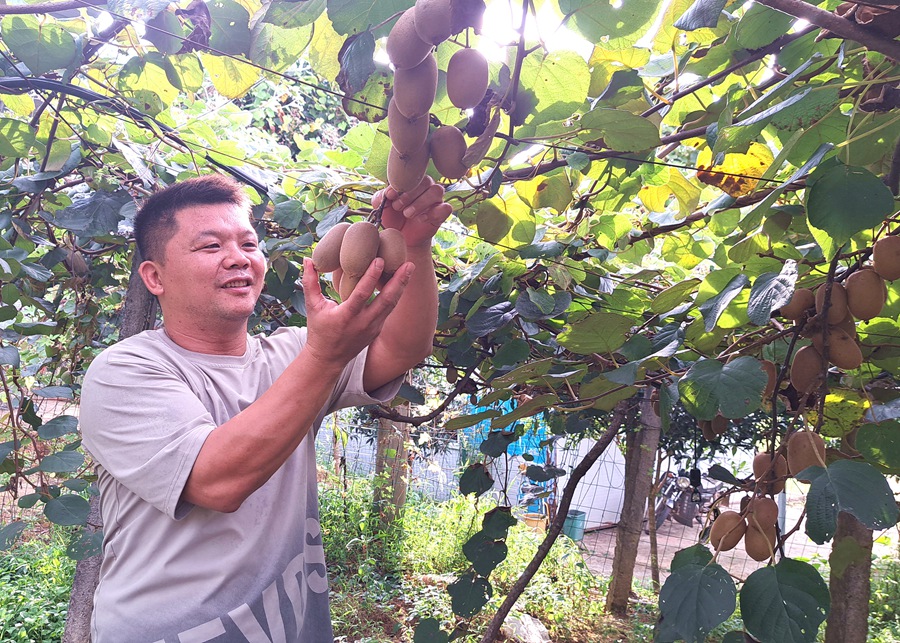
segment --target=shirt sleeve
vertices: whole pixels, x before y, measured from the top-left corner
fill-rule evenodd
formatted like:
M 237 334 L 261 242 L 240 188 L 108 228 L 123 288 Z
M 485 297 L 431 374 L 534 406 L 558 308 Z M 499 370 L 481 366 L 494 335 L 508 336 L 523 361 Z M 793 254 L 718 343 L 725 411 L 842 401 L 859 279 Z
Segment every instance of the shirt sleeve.
M 99 465 L 124 486 L 173 520 L 184 516 L 190 508 L 179 506 L 180 496 L 196 458 L 206 438 L 215 427 L 212 417 L 184 380 L 162 361 L 156 361 L 135 351 L 107 350 L 95 359 L 85 376 L 80 414 L 84 445 Z

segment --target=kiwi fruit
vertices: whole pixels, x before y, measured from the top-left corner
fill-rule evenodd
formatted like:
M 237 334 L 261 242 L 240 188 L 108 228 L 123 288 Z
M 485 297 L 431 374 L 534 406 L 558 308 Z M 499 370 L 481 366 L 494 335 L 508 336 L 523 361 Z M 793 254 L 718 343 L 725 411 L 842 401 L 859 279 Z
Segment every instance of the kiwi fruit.
M 721 513 L 714 521 L 711 527 L 709 536 L 710 542 L 717 551 L 728 551 L 736 547 L 743 537 L 747 527 L 746 520 L 737 512 L 728 510 Z
M 836 282 L 832 283 L 830 301 L 827 316 L 827 324 L 836 324 L 845 318 L 849 312 L 846 290 L 842 284 Z M 815 293 L 815 305 L 817 314 L 821 314 L 824 307 L 825 296 L 827 288 L 827 284 L 822 284 L 817 289 Z
M 883 237 L 874 244 L 872 252 L 873 268 L 880 276 L 889 281 L 900 279 L 900 236 L 893 235 Z
M 754 476 L 760 488 L 764 493 L 775 494 L 780 493 L 785 488 L 785 479 L 788 474 L 788 467 L 785 458 L 780 454 L 776 454 L 773 459 L 770 453 L 763 452 L 756 455 L 753 462 L 753 468 Z
M 726 433 L 728 429 L 729 425 L 729 420 L 720 414 L 717 414 L 711 421 L 711 430 L 716 436 L 720 436 Z
M 771 498 L 764 496 L 754 496 L 748 502 L 746 508 L 748 526 L 758 529 L 767 529 L 775 526 L 778 518 L 778 507 L 776 502 Z
M 486 92 L 489 82 L 489 72 L 488 63 L 483 54 L 477 50 L 470 48 L 464 48 L 453 54 L 448 63 L 446 81 L 447 94 L 452 104 L 460 109 L 471 109 L 480 104 Z
M 361 276 L 350 275 L 345 273 L 341 277 L 338 289 L 339 294 L 342 301 L 346 301 L 350 296 L 355 288 L 358 284 L 361 278 Z
M 340 222 L 331 227 L 317 244 L 312 253 L 312 260 L 316 270 L 320 273 L 327 273 L 332 272 L 340 267 L 340 250 L 343 238 L 347 230 L 351 226 L 351 222 Z
M 417 187 L 426 174 L 429 159 L 428 146 L 426 145 L 409 153 L 403 154 L 392 146 L 389 153 L 387 168 L 387 176 L 389 184 L 396 190 L 401 193 L 410 191 Z
M 809 483 L 809 480 L 797 477 L 798 473 L 811 466 L 825 467 L 825 446 L 823 438 L 815 432 L 803 430 L 795 432 L 788 440 L 787 447 L 787 459 L 789 472 L 801 482 Z
M 388 131 L 392 146 L 402 154 L 408 154 L 424 146 L 426 142 L 429 130 L 429 117 L 425 115 L 417 118 L 407 118 L 397 109 L 394 99 L 389 102 L 387 115 Z
M 712 428 L 712 422 L 704 420 L 699 420 L 698 425 L 704 438 L 710 442 L 714 442 L 718 441 L 719 435 L 714 432 Z
M 432 134 L 429 146 L 435 169 L 444 177 L 450 179 L 458 179 L 464 176 L 469 169 L 462 162 L 467 146 L 462 132 L 456 127 L 445 125 L 436 129 Z
M 746 553 L 754 560 L 761 562 L 765 561 L 771 558 L 774 552 L 776 541 L 776 529 L 772 527 L 762 531 L 749 525 L 744 535 L 744 545 Z
M 802 394 L 811 393 L 821 382 L 826 365 L 820 354 L 814 346 L 804 346 L 794 354 L 790 372 L 790 381 L 794 388 Z
M 438 72 L 436 58 L 429 52 L 422 61 L 414 67 L 406 69 L 396 69 L 394 73 L 393 101 L 400 112 L 409 119 L 417 119 L 428 114 L 434 102 L 438 79 Z
M 796 320 L 801 319 L 806 312 L 815 306 L 815 296 L 812 290 L 805 288 L 797 288 L 788 303 L 780 309 L 781 316 L 791 320 Z
M 386 44 L 386 52 L 395 70 L 411 69 L 420 64 L 432 50 L 432 44 L 423 40 L 419 36 L 415 26 L 415 6 L 403 12 L 389 33 Z
M 452 35 L 452 0 L 417 0 L 415 4 L 416 14 L 415 27 L 419 38 L 434 45 L 438 45 Z
M 828 339 L 828 360 L 834 365 L 844 370 L 852 370 L 857 368 L 861 365 L 863 358 L 860 348 L 856 341 L 841 329 L 831 327 Z
M 379 244 L 377 252 L 377 256 L 384 260 L 384 266 L 383 273 L 389 275 L 393 275 L 407 259 L 407 251 L 405 239 L 400 231 L 394 228 L 384 228 L 379 233 Z
M 760 363 L 767 377 L 767 380 L 765 388 L 763 392 L 763 399 L 766 400 L 771 398 L 774 392 L 778 374 L 778 371 L 775 363 L 769 360 L 761 360 Z
M 886 301 L 887 293 L 884 278 L 872 269 L 862 269 L 854 272 L 848 277 L 844 285 L 847 293 L 847 302 L 851 315 L 860 320 L 867 321 L 879 315 Z
M 343 300 L 344 282 L 348 276 L 358 278 L 362 276 L 376 256 L 379 245 L 379 235 L 376 226 L 366 221 L 359 221 L 350 225 L 344 235 L 340 250 L 340 266 L 344 273 L 341 281 L 340 292 Z

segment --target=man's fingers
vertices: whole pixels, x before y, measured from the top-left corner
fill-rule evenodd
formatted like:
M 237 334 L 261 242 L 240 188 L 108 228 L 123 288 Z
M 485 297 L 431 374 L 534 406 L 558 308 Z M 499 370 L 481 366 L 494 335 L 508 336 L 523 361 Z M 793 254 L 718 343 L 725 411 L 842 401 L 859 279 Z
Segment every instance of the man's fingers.
M 403 210 L 412 204 L 434 185 L 436 185 L 431 177 L 426 175 L 420 183 L 416 187 L 409 191 L 400 194 L 395 200 L 394 207 L 399 210 Z
M 444 193 L 443 187 L 438 184 L 433 184 L 422 192 L 414 201 L 403 208 L 403 214 L 406 218 L 410 218 L 414 216 L 425 212 L 442 202 Z
M 310 258 L 304 258 L 303 263 L 303 271 L 301 279 L 304 297 L 308 307 L 316 307 L 325 299 L 321 289 L 321 285 L 319 281 L 319 275 L 315 268 L 314 264 Z

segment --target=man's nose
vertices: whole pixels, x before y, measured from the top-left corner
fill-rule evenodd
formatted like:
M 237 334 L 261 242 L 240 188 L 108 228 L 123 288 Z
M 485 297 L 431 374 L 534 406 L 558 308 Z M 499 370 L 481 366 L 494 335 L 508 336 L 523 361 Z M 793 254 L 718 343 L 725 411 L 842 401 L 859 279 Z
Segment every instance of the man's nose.
M 228 244 L 228 252 L 225 258 L 225 263 L 228 268 L 245 268 L 250 265 L 250 260 L 239 244 Z

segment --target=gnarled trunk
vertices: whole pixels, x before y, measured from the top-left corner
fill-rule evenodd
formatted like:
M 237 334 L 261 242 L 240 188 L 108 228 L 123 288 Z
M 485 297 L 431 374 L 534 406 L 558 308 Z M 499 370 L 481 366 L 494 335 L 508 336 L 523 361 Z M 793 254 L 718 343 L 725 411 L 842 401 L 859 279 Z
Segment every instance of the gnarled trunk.
M 867 640 L 869 607 L 871 588 L 870 584 L 873 543 L 873 532 L 849 513 L 840 511 L 830 557 L 830 585 L 831 605 L 825 632 L 825 643 L 863 643 Z
M 611 581 L 607 596 L 606 611 L 622 617 L 627 613 L 645 508 L 653 483 L 653 474 L 661 427 L 660 417 L 653 410 L 648 389 L 641 401 L 641 421 L 639 430 L 635 430 L 633 412 L 627 425 L 625 464 L 625 484 L 623 506 L 617 530 Z

